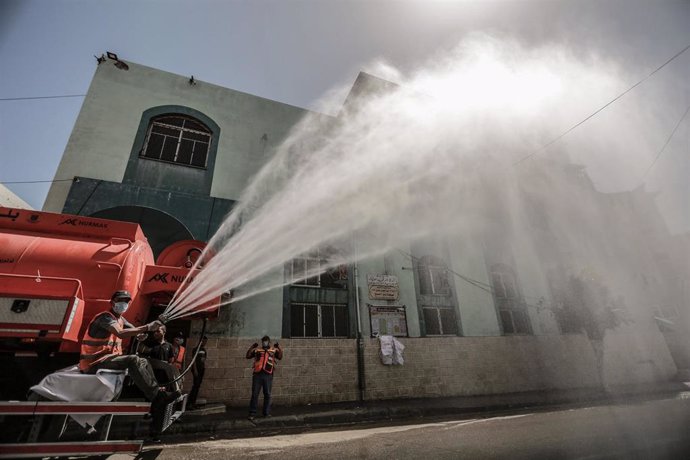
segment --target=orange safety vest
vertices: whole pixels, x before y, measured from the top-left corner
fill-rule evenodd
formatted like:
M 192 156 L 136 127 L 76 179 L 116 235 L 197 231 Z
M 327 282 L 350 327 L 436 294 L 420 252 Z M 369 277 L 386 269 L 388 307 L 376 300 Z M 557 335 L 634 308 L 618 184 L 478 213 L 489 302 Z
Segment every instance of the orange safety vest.
M 184 359 L 186 350 L 184 346 L 181 345 L 176 348 L 173 348 L 174 352 L 174 357 L 173 355 L 172 363 L 177 369 L 181 371 L 184 365 Z
M 122 340 L 112 333 L 106 338 L 96 338 L 90 335 L 89 331 L 93 322 L 103 314 L 109 315 L 116 319 L 121 328 L 125 326 L 122 318 L 116 318 L 111 312 L 105 312 L 95 316 L 91 321 L 87 327 L 81 342 L 79 369 L 85 372 L 92 366 L 105 360 L 112 356 L 117 356 L 122 355 Z
M 253 373 L 259 373 L 263 371 L 269 374 L 272 374 L 275 367 L 275 356 L 277 349 L 271 347 L 267 349 L 259 348 L 254 350 L 254 355 L 255 359 L 253 369 Z

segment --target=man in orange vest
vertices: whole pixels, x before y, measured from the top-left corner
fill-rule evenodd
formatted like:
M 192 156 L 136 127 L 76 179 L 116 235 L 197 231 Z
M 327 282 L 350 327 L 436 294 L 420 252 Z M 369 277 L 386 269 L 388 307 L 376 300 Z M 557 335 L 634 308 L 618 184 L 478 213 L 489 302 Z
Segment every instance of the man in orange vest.
M 156 331 L 164 324 L 159 321 L 155 321 L 139 327 L 135 327 L 125 319 L 123 315 L 127 310 L 131 301 L 131 294 L 127 291 L 116 291 L 111 298 L 111 309 L 98 314 L 90 322 L 80 342 L 81 348 L 79 368 L 82 373 L 94 374 L 100 369 L 126 370 L 137 386 L 151 402 L 156 406 L 173 401 L 179 395 L 166 392 L 159 387 L 150 364 L 147 359 L 132 355 L 122 355 L 122 339 L 139 335 L 149 331 Z
M 254 343 L 249 349 L 246 354 L 247 359 L 254 359 L 253 369 L 252 390 L 249 411 L 249 420 L 253 420 L 257 412 L 259 392 L 263 390 L 264 399 L 263 412 L 264 417 L 270 417 L 271 401 L 271 393 L 273 374 L 277 360 L 281 360 L 283 355 L 282 350 L 277 342 L 272 348 L 270 345 L 270 337 L 264 336 L 261 340 L 261 348 L 258 343 Z

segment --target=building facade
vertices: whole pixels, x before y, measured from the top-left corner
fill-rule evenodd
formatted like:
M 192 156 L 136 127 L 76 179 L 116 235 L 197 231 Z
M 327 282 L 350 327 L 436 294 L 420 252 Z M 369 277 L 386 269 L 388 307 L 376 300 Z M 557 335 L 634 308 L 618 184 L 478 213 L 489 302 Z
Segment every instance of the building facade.
M 489 394 L 525 391 L 645 385 L 668 381 L 686 366 L 687 346 L 681 338 L 671 346 L 658 320 L 661 309 L 676 311 L 676 330 L 687 331 L 687 287 L 679 283 L 678 260 L 666 228 L 648 228 L 630 233 L 630 221 L 638 222 L 636 206 L 654 206 L 652 198 L 642 190 L 609 196 L 596 191 L 582 168 L 564 162 L 548 165 L 572 190 L 571 200 L 590 202 L 601 216 L 601 228 L 584 228 L 565 242 L 542 209 L 558 209 L 558 202 L 548 206 L 527 187 L 522 187 L 529 220 L 500 224 L 511 212 L 499 198 L 492 208 L 495 223 L 449 239 L 419 241 L 386 255 L 328 269 L 309 278 L 298 275 L 327 264 L 332 248 L 318 248 L 277 268 L 267 276 L 298 281 L 223 307 L 218 318 L 210 325 L 207 370 L 202 396 L 242 406 L 248 401 L 251 369 L 244 357 L 247 346 L 266 333 L 286 349 L 273 386 L 277 404 L 300 404 L 371 399 Z M 55 177 L 74 181 L 53 183 L 44 210 L 139 222 L 157 254 L 172 242 L 187 239 L 209 240 L 237 201 L 250 180 L 304 116 L 327 126 L 337 118 L 132 63 L 110 60 L 99 64 Z M 604 291 L 596 273 L 613 268 L 600 261 L 601 247 L 587 247 L 590 240 L 604 241 L 609 258 L 638 266 L 638 280 L 617 280 L 629 290 L 623 300 Z M 380 360 L 378 335 L 396 335 L 406 348 L 403 366 L 384 366 Z M 356 79 L 346 105 L 392 84 L 363 73 Z M 629 244 L 648 245 L 654 240 L 654 250 L 630 251 Z M 672 286 L 664 284 L 670 272 L 676 273 Z M 558 222 L 568 221 L 568 212 L 565 208 Z M 546 183 L 555 178 L 539 175 Z

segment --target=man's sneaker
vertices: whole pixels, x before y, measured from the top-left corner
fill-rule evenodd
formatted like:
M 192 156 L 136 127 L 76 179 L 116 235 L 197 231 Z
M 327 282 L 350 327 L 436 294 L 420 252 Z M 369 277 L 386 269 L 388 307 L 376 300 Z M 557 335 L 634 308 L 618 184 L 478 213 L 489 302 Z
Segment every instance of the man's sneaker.
M 273 416 L 270 414 L 264 414 L 263 417 L 266 418 L 270 418 Z
M 255 419 L 255 415 L 251 414 L 247 417 L 248 420 L 253 422 Z

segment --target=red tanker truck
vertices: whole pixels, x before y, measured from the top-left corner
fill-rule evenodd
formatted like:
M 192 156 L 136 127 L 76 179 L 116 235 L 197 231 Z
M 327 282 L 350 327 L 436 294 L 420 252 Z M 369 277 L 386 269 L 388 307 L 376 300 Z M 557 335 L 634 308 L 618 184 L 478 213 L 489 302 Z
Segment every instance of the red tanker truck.
M 152 251 L 140 226 L 133 223 L 79 216 L 0 207 L 0 353 L 20 355 L 31 353 L 50 355 L 79 352 L 79 338 L 94 315 L 110 308 L 110 297 L 115 290 L 128 290 L 134 298 L 125 317 L 135 325 L 142 324 L 162 312 L 162 308 L 152 312 L 152 306 L 164 307 L 183 283 L 196 259 L 204 248 L 205 243 L 192 240 L 179 241 L 165 248 L 155 262 Z
M 29 387 L 53 370 L 77 363 L 80 347 L 79 340 L 94 315 L 110 308 L 110 299 L 114 291 L 125 290 L 131 293 L 132 301 L 125 317 L 137 326 L 158 317 L 181 286 L 192 281 L 197 272 L 189 273 L 206 244 L 192 240 L 179 241 L 165 248 L 155 260 L 150 246 L 139 224 L 87 217 L 0 207 L 0 368 L 0 400 L 8 398 L 21 399 Z M 28 416 L 29 432 L 19 431 L 20 443 L 0 443 L 0 458 L 33 457 L 60 455 L 65 452 L 89 454 L 123 452 L 137 453 L 143 441 L 107 441 L 113 414 L 143 415 L 151 410 L 147 402 L 81 402 L 75 405 L 69 402 L 44 402 L 34 398 L 30 401 L 0 401 L 0 421 L 9 416 Z M 106 415 L 107 421 L 100 429 L 100 441 L 63 442 L 67 417 L 84 413 Z M 184 395 L 166 406 L 159 430 L 163 431 L 184 412 L 186 399 Z M 55 417 L 64 417 L 58 437 L 45 430 L 44 416 Z M 18 433 L 4 430 L 9 440 Z M 210 304 L 219 305 L 215 300 L 199 308 L 204 309 Z

